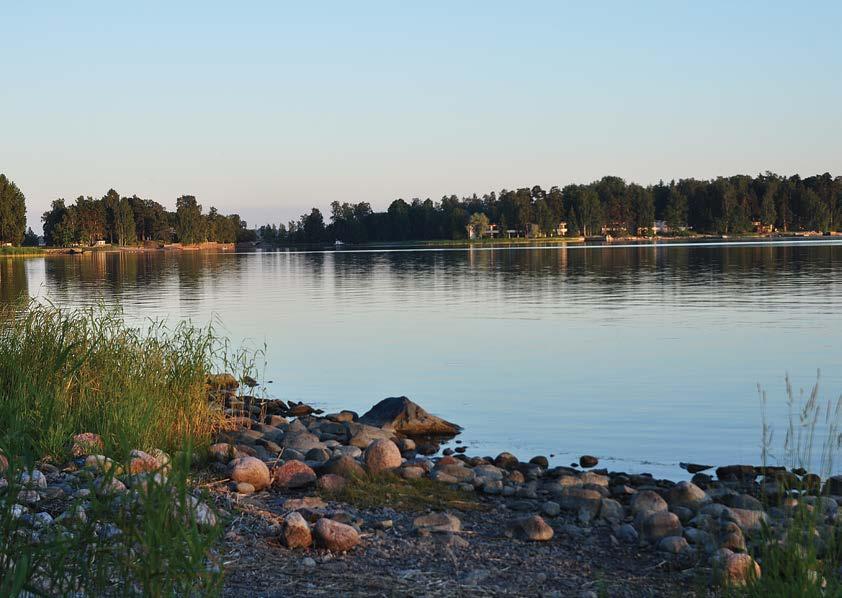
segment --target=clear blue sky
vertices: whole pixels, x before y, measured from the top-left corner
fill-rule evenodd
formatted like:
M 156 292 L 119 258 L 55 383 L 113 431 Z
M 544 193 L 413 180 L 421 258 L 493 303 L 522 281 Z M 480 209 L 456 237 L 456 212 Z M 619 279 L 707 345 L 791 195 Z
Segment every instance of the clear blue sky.
M 252 224 L 287 221 L 315 204 L 325 209 L 332 199 L 369 202 L 382 209 L 393 199 L 487 192 L 494 189 L 586 182 L 608 173 L 645 183 L 663 179 L 775 171 L 785 174 L 842 173 L 842 2 L 424 2 L 217 3 L 205 2 L 3 2 L 0 6 L 0 116 L 0 170 L 17 182 L 28 198 L 28 222 L 40 231 L 40 215 L 55 197 L 102 196 L 110 188 L 156 200 L 171 208 L 178 194 L 195 194 L 204 206 L 239 212 Z

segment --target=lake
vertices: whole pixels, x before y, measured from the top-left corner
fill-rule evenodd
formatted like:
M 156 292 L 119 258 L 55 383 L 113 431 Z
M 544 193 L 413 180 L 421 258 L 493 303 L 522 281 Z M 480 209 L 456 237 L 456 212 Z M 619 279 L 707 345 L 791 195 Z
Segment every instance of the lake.
M 461 437 L 471 454 L 494 454 L 507 449 L 524 459 L 541 453 L 557 464 L 569 463 L 584 453 L 596 454 L 607 468 L 680 477 L 679 461 L 719 464 L 760 462 L 761 412 L 757 384 L 769 391 L 768 410 L 776 447 L 782 444 L 786 424 L 785 375 L 808 393 L 821 369 L 820 398 L 835 401 L 842 391 L 842 241 L 818 241 L 513 248 L 423 249 L 305 252 L 184 253 L 97 253 L 36 259 L 0 259 L 0 301 L 11 301 L 22 292 L 64 305 L 120 304 L 130 321 L 164 317 L 206 323 L 214 319 L 231 340 L 267 349 L 264 379 L 273 397 L 305 401 L 329 411 L 347 408 L 362 412 L 385 396 L 406 395 L 430 411 L 466 427 Z

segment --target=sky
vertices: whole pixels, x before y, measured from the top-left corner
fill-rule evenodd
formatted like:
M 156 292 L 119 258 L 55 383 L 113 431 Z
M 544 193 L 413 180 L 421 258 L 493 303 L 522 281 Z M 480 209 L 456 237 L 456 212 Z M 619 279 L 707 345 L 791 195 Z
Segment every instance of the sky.
M 457 196 L 528 186 L 585 183 L 609 174 L 646 184 L 675 178 L 775 172 L 788 174 L 842 173 L 842 2 L 737 2 L 317 2 L 0 2 L 0 171 L 16 182 L 27 197 L 28 224 L 40 231 L 40 216 L 53 199 L 104 195 L 108 189 L 155 200 L 172 209 L 178 195 L 195 194 L 202 205 L 240 214 L 252 225 L 285 222 L 318 205 L 326 214 L 331 201 L 367 201 L 380 210 L 397 198 Z

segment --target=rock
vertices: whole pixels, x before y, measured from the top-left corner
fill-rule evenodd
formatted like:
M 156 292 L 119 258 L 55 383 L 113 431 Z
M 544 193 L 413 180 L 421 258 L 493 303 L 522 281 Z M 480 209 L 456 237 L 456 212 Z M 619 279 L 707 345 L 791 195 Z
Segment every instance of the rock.
M 643 518 L 652 513 L 668 510 L 668 505 L 659 494 L 651 490 L 643 490 L 634 494 L 630 501 L 630 507 L 633 516 Z
M 710 465 L 706 465 L 690 463 L 680 463 L 679 466 L 687 471 L 691 474 L 694 474 L 709 470 L 714 466 Z
M 86 432 L 72 436 L 72 440 L 71 453 L 73 457 L 80 457 L 88 455 L 101 453 L 104 449 L 104 443 L 101 437 L 97 434 Z
M 395 443 L 390 440 L 382 439 L 372 442 L 366 449 L 364 455 L 365 464 L 370 473 L 376 474 L 393 470 L 401 466 L 402 458 L 400 451 Z
M 456 464 L 437 465 L 433 472 L 449 475 L 460 482 L 470 483 L 474 481 L 475 477 L 473 470 L 464 466 L 464 465 L 460 463 Z
M 452 423 L 430 414 L 406 397 L 391 397 L 381 401 L 374 406 L 359 419 L 360 423 L 366 424 L 395 431 L 407 436 L 454 436 L 461 432 L 462 428 Z
M 456 517 L 448 513 L 437 512 L 417 517 L 413 520 L 413 527 L 419 534 L 432 533 L 455 533 L 461 531 L 461 521 Z
M 335 553 L 346 552 L 358 544 L 360 539 L 357 531 L 352 526 L 337 522 L 326 518 L 322 518 L 317 521 L 314 527 L 313 531 L 317 544 Z
M 508 470 L 514 470 L 518 466 L 519 462 L 517 458 L 512 454 L 508 452 L 501 452 L 494 460 L 494 465 L 500 468 Z
M 823 491 L 824 494 L 835 495 L 842 495 L 842 475 L 835 475 L 826 479 Z
M 671 488 L 668 493 L 667 498 L 669 505 L 689 508 L 695 511 L 699 510 L 705 505 L 711 502 L 710 497 L 700 488 L 691 482 L 685 481 L 681 481 Z
M 587 486 L 589 485 L 598 486 L 607 489 L 609 484 L 609 479 L 607 475 L 603 475 L 592 471 L 582 473 L 579 477 L 580 484 Z
M 671 504 L 669 510 L 674 513 L 678 516 L 683 525 L 693 519 L 695 512 L 691 509 L 687 507 L 681 506 L 672 506 Z
M 728 549 L 734 552 L 746 552 L 746 545 L 744 536 L 741 530 L 737 524 L 733 522 L 724 522 L 720 530 L 720 546 Z
M 717 468 L 716 470 L 716 474 L 719 479 L 725 481 L 752 481 L 756 478 L 757 474 L 755 467 L 750 465 L 730 465 Z
M 316 435 L 305 431 L 299 432 L 288 432 L 279 443 L 283 447 L 295 450 L 305 454 L 310 450 L 316 448 L 325 448 L 323 444 Z
M 239 387 L 239 383 L 233 375 L 229 373 L 223 373 L 221 374 L 211 374 L 207 376 L 206 383 L 209 388 L 213 390 L 235 390 Z
M 539 515 L 534 515 L 529 517 L 518 519 L 510 523 L 508 529 L 517 538 L 528 541 L 549 541 L 554 536 L 554 529 L 546 523 Z
M 312 535 L 309 526 L 303 516 L 295 510 L 284 517 L 281 533 L 281 537 L 284 545 L 291 549 L 309 547 L 312 542 Z
M 595 517 L 601 507 L 602 496 L 598 491 L 576 487 L 568 487 L 563 490 L 560 497 L 560 505 L 562 509 L 580 512 L 579 511 L 584 510 L 590 513 L 591 517 Z
M 320 463 L 328 461 L 332 455 L 332 452 L 326 448 L 315 448 L 308 450 L 305 456 L 305 460 L 308 461 L 320 462 Z
M 550 466 L 547 457 L 543 456 L 535 456 L 530 459 L 529 463 L 536 465 L 546 470 Z
M 662 538 L 670 536 L 682 536 L 683 530 L 681 523 L 676 515 L 667 511 L 658 511 L 648 515 L 642 522 L 641 529 L 644 540 L 650 543 L 656 543 Z
M 395 441 L 402 454 L 405 453 L 413 453 L 416 449 L 417 446 L 415 440 L 408 438 L 399 438 Z
M 21 486 L 26 489 L 45 490 L 48 485 L 46 477 L 40 470 L 36 469 L 31 469 L 33 470 L 21 472 L 18 479 Z
M 272 470 L 273 485 L 282 488 L 299 488 L 307 486 L 316 482 L 316 474 L 305 462 L 292 460 L 286 462 L 282 465 Z
M 541 509 L 542 513 L 549 517 L 555 517 L 559 515 L 561 510 L 561 506 L 557 502 L 551 501 L 547 501 L 542 504 Z
M 156 458 L 146 452 L 139 450 L 132 450 L 130 454 L 130 459 L 128 469 L 129 474 L 135 475 L 134 474 L 157 471 L 161 467 Z
M 748 582 L 761 576 L 761 568 L 750 555 L 742 553 L 735 553 L 725 548 L 718 550 L 712 561 L 715 575 L 718 582 L 727 587 L 740 587 L 745 586 Z
M 212 444 L 208 450 L 208 455 L 211 459 L 220 463 L 227 463 L 237 457 L 236 450 L 235 448 L 226 442 L 219 442 L 215 444 Z
M 661 538 L 657 545 L 657 550 L 673 554 L 679 554 L 689 547 L 687 540 L 681 536 L 667 536 L 662 538 Z
M 252 484 L 245 482 L 240 482 L 236 484 L 236 491 L 240 494 L 248 495 L 255 493 L 255 488 Z
M 638 532 L 631 524 L 623 524 L 618 527 L 616 533 L 616 537 L 622 542 L 630 544 L 636 544 L 638 541 Z
M 420 479 L 424 477 L 426 473 L 422 467 L 414 466 L 407 466 L 401 468 L 398 472 L 401 477 L 405 479 Z
M 343 455 L 351 458 L 356 459 L 362 455 L 362 451 L 359 447 L 347 445 L 337 446 L 333 451 L 333 456 Z
M 504 476 L 504 471 L 495 465 L 489 464 L 480 464 L 473 468 L 473 471 L 476 478 L 483 481 L 492 480 L 502 480 Z
M 295 511 L 307 509 L 318 510 L 326 509 L 327 505 L 321 498 L 313 496 L 304 497 L 295 499 L 289 499 L 284 502 L 283 508 L 288 511 Z
M 229 477 L 235 482 L 245 482 L 250 484 L 258 491 L 265 489 L 271 484 L 271 478 L 269 470 L 266 464 L 262 461 L 254 457 L 242 457 L 232 461 L 229 465 Z
M 759 511 L 736 508 L 728 508 L 719 516 L 725 520 L 731 520 L 737 523 L 744 533 L 748 533 L 760 531 L 764 522 L 768 522 L 768 515 L 763 511 Z
M 90 455 L 85 458 L 84 465 L 85 468 L 90 469 L 104 473 L 109 472 L 113 473 L 115 475 L 120 475 L 122 472 L 122 468 L 111 460 L 103 455 Z
M 315 568 L 317 564 L 315 560 L 313 558 L 309 557 L 304 557 L 301 562 L 302 566 L 306 567 L 307 568 Z
M 108 496 L 125 492 L 127 487 L 119 479 L 112 477 L 99 477 L 93 481 L 93 489 L 97 496 Z
M 362 449 L 367 448 L 370 444 L 377 440 L 391 440 L 394 436 L 393 432 L 376 427 L 360 423 L 352 422 L 348 422 L 344 424 L 348 428 L 349 444 Z
M 598 458 L 590 455 L 582 455 L 579 459 L 579 463 L 581 467 L 586 468 L 590 468 L 594 467 L 598 465 Z
M 746 494 L 739 494 L 737 495 L 728 496 L 723 499 L 723 503 L 729 507 L 734 508 L 758 511 L 763 511 L 763 504 L 757 499 L 750 495 Z
M 317 488 L 322 491 L 331 494 L 335 494 L 344 490 L 348 483 L 347 479 L 336 474 L 325 474 L 317 480 Z
M 619 523 L 623 521 L 625 515 L 623 507 L 618 501 L 608 498 L 602 498 L 599 513 L 602 518 L 612 523 Z
M 326 473 L 339 475 L 350 480 L 362 478 L 365 476 L 365 470 L 361 464 L 354 459 L 347 456 L 344 455 L 332 458 L 319 470 Z

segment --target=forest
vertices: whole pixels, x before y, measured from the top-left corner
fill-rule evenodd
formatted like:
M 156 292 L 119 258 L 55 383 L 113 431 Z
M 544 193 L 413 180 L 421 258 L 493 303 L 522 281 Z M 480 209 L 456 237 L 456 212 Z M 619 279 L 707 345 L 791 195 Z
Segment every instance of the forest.
M 385 212 L 374 212 L 369 203 L 331 202 L 328 222 L 317 207 L 288 224 L 264 225 L 258 229 L 258 237 L 265 242 L 279 244 L 321 243 L 338 241 L 353 243 L 420 240 L 464 239 L 470 235 L 480 238 L 491 234 L 525 236 L 556 236 L 561 222 L 567 223 L 566 235 L 587 236 L 603 234 L 647 236 L 653 234 L 655 221 L 661 221 L 672 235 L 695 233 L 729 235 L 751 232 L 758 228 L 767 231 L 837 231 L 842 225 L 842 177 L 833 178 L 829 173 L 803 178 L 796 176 L 786 177 L 767 172 L 755 177 L 740 175 L 709 180 L 686 179 L 646 186 L 627 182 L 620 177 L 608 176 L 587 185 L 552 186 L 548 191 L 537 186 L 464 197 L 446 196 L 435 202 L 430 199 L 394 200 Z
M 224 215 L 212 206 L 206 213 L 193 195 L 179 196 L 173 212 L 154 200 L 122 196 L 112 189 L 99 199 L 80 196 L 72 204 L 57 198 L 43 217 L 43 242 L 49 246 L 92 245 L 99 241 L 120 245 L 134 245 L 145 242 L 194 244 L 209 241 L 227 243 L 259 241 L 271 245 L 455 240 L 493 236 L 543 237 L 592 235 L 633 236 L 706 234 L 733 235 L 757 231 L 786 233 L 802 231 L 828 232 L 842 230 L 842 177 L 825 174 L 802 178 L 797 175 L 787 177 L 768 172 L 757 176 L 739 175 L 708 180 L 686 179 L 644 186 L 611 175 L 586 185 L 553 186 L 548 190 L 536 186 L 463 197 L 445 196 L 436 202 L 430 199 L 394 200 L 384 212 L 374 211 L 369 202 L 352 203 L 333 199 L 327 220 L 318 207 L 286 224 L 268 224 L 252 230 L 237 214 Z M 25 227 L 25 197 L 18 187 L 4 175 L 0 174 L 0 243 L 38 245 L 38 235 Z

